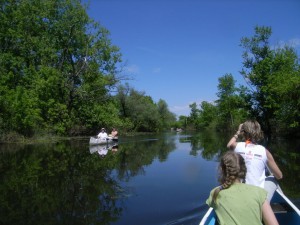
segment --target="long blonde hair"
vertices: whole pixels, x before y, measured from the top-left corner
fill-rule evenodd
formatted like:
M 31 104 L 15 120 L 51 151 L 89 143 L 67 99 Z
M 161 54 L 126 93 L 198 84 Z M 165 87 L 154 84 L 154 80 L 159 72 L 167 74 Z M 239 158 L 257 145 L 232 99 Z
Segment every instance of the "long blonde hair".
M 221 186 L 215 189 L 213 196 L 213 201 L 216 202 L 217 197 L 220 191 L 229 188 L 238 178 L 242 183 L 245 179 L 245 178 L 247 170 L 244 159 L 241 155 L 232 151 L 227 151 L 222 157 L 219 166 L 219 181 L 221 185 Z

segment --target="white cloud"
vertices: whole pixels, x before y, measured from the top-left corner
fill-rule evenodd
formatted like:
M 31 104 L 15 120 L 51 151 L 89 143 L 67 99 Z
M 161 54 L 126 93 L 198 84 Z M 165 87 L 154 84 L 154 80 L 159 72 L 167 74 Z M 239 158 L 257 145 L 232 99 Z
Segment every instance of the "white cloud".
M 293 38 L 295 39 L 290 39 L 288 42 L 289 45 L 296 48 L 300 46 L 300 38 Z
M 300 47 L 300 38 L 295 38 L 291 39 L 287 41 L 279 41 L 279 43 L 278 44 L 273 47 L 275 48 L 282 48 L 286 45 L 291 47 L 296 48 Z
M 124 68 L 126 72 L 133 74 L 138 74 L 139 72 L 140 71 L 138 66 L 136 65 L 130 65 L 132 66 L 127 66 Z

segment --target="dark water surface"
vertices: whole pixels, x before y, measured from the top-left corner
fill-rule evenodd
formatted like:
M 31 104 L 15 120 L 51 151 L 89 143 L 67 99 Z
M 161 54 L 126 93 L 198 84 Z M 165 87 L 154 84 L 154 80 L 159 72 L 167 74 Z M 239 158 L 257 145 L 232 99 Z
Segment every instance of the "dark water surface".
M 217 185 L 217 168 L 219 156 L 228 149 L 225 147 L 229 137 L 212 133 L 197 133 L 193 134 L 183 133 L 167 133 L 156 135 L 147 135 L 131 137 L 121 137 L 117 146 L 106 151 L 100 147 L 89 148 L 88 137 L 48 144 L 20 145 L 0 145 L 0 173 L 1 177 L 0 190 L 0 224 L 30 224 L 34 225 L 49 224 L 82 224 L 145 225 L 198 224 L 207 209 L 205 202 L 211 189 Z M 298 205 L 300 182 L 300 156 L 299 141 L 289 142 L 281 140 L 276 143 L 271 143 L 268 147 L 284 173 L 284 179 L 279 182 L 285 194 Z

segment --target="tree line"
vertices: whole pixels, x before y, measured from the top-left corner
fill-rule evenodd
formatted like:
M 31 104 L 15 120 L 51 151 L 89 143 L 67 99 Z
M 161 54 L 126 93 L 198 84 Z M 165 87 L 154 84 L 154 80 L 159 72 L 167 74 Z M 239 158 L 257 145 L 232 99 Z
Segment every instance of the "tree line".
M 217 101 L 211 102 L 203 101 L 199 106 L 195 103 L 190 105 L 190 115 L 187 117 L 181 116 L 179 121 L 184 124 L 196 129 L 211 128 L 218 130 L 223 130 L 237 129 L 238 125 L 247 119 L 255 119 L 259 121 L 262 126 L 264 131 L 268 136 L 285 135 L 291 135 L 298 136 L 300 133 L 300 74 L 299 59 L 295 48 L 289 45 L 272 47 L 270 44 L 270 39 L 272 32 L 271 27 L 263 26 L 255 26 L 253 37 L 242 37 L 240 45 L 244 50 L 242 57 L 243 59 L 243 67 L 240 73 L 243 77 L 247 85 L 236 85 L 236 81 L 231 73 L 227 73 L 219 78 L 217 97 Z
M 20 136 L 30 137 L 44 135 L 71 135 L 94 134 L 102 127 L 110 128 L 115 127 L 125 132 L 155 132 L 174 127 L 180 127 L 188 129 L 197 129 L 212 128 L 218 130 L 236 129 L 239 123 L 249 118 L 255 118 L 261 123 L 266 133 L 300 134 L 300 79 L 299 60 L 296 50 L 289 45 L 272 47 L 269 42 L 272 32 L 270 27 L 256 27 L 253 37 L 242 37 L 240 45 L 243 49 L 243 68 L 240 72 L 247 84 L 238 86 L 231 73 L 227 73 L 219 78 L 217 100 L 213 102 L 203 101 L 200 105 L 190 104 L 190 116 L 179 116 L 177 122 L 175 114 L 169 111 L 167 102 L 162 99 L 156 102 L 144 92 L 134 89 L 125 81 L 129 79 L 122 70 L 123 64 L 120 49 L 111 43 L 109 31 L 87 15 L 87 6 L 79 0 L 7 0 L 1 2 L 0 26 L 0 140 L 9 139 Z
M 126 81 L 126 75 L 122 75 L 122 56 L 119 48 L 113 44 L 109 38 L 109 31 L 87 16 L 87 6 L 79 0 L 7 0 L 1 2 L 0 26 L 0 133 L 1 139 L 8 139 L 21 135 L 25 137 L 30 137 L 38 135 L 75 135 L 95 133 L 102 127 L 116 127 L 125 131 L 158 131 L 168 126 L 177 119 L 175 115 L 169 111 L 167 103 L 162 99 L 157 102 L 143 92 L 138 91 L 121 81 Z

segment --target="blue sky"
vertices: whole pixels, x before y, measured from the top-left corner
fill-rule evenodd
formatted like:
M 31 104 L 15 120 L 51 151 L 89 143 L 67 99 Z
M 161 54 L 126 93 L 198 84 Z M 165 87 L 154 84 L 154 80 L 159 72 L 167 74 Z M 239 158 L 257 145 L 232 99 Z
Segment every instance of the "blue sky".
M 161 99 L 166 101 L 171 112 L 177 115 L 190 115 L 189 105 L 195 101 L 198 105 L 203 101 L 211 102 L 217 99 L 218 78 L 228 73 L 233 74 L 237 85 L 245 83 L 239 72 L 242 68 L 242 55 L 243 49 L 239 46 L 241 38 L 254 36 L 254 26 L 270 26 L 273 32 L 270 40 L 272 46 L 279 46 L 284 43 L 293 45 L 299 53 L 300 47 L 300 0 L 294 0 L 166 0 L 90 0 L 90 6 L 88 12 L 89 16 L 109 30 L 112 43 L 120 48 L 125 65 L 124 73 L 135 79 L 127 81 L 134 88 L 139 91 L 143 91 L 157 102 Z

